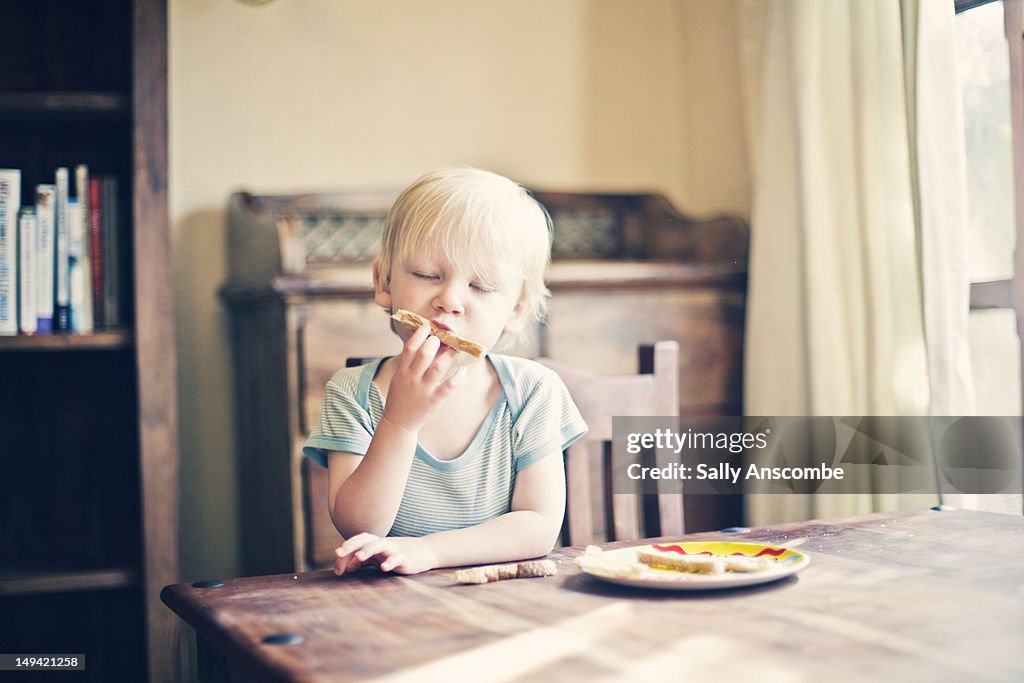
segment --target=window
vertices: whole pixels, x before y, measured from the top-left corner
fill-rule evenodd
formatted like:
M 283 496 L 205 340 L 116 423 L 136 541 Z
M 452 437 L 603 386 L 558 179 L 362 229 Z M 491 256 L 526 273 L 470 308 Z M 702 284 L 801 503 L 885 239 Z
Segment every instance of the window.
M 955 26 L 958 69 L 964 102 L 964 118 L 968 181 L 969 244 L 968 259 L 971 278 L 971 311 L 969 321 L 969 343 L 974 376 L 978 415 L 1022 415 L 1022 347 L 1020 338 L 1024 316 L 1024 127 L 1024 0 L 956 0 L 957 16 Z M 987 511 L 1020 514 L 1023 504 L 1021 495 L 989 495 L 967 497 L 958 504 Z
M 971 280 L 970 346 L 979 415 L 1021 415 L 1022 402 L 1020 322 L 1024 317 L 1024 275 L 1017 247 L 1024 251 L 1024 226 L 1021 188 L 1024 151 L 1024 113 L 1021 109 L 1022 83 L 1021 62 L 1024 0 L 956 0 L 956 30 L 958 72 L 963 93 L 968 182 L 968 201 L 970 242 L 968 255 Z

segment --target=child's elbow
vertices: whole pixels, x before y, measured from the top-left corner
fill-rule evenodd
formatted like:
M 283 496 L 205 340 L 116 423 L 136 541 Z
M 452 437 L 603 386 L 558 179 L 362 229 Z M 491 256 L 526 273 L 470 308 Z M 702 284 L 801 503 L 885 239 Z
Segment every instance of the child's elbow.
M 541 544 L 539 552 L 537 554 L 538 557 L 547 555 L 553 551 L 557 544 L 558 536 L 542 544 Z
M 543 518 L 542 528 L 536 536 L 536 542 L 537 556 L 547 555 L 558 545 L 561 538 L 562 522 L 562 517 L 558 515 L 558 518 L 548 517 Z
M 363 533 L 369 533 L 381 537 L 387 536 L 390 528 L 385 528 L 381 525 L 376 525 L 367 520 L 350 519 L 345 516 L 338 514 L 332 512 L 331 517 L 334 527 L 343 538 L 348 539 Z

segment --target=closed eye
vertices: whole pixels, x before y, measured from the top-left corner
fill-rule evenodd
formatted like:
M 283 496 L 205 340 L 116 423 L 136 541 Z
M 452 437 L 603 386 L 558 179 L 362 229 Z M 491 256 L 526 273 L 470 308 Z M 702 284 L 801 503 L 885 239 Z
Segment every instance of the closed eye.
M 495 287 L 481 283 L 471 283 L 470 287 L 481 293 L 487 294 L 495 291 Z
M 439 276 L 427 273 L 414 271 L 412 274 L 415 278 L 432 281 L 439 279 Z

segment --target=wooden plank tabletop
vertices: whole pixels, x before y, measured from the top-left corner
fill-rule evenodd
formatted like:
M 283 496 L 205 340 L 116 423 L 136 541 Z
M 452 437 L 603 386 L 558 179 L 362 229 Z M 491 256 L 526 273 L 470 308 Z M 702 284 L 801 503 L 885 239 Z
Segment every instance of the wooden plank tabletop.
M 194 627 L 218 664 L 237 680 L 326 681 L 552 681 L 683 680 L 689 675 L 735 676 L 757 681 L 811 681 L 815 680 L 1024 681 L 1024 561 L 1024 517 L 975 512 L 928 510 L 909 513 L 889 513 L 761 528 L 735 535 L 718 532 L 689 535 L 684 540 L 733 540 L 789 545 L 809 554 L 812 563 L 797 576 L 759 586 L 718 591 L 670 592 L 607 585 L 580 573 L 571 559 L 582 549 L 565 547 L 549 556 L 560 567 L 558 576 L 478 585 L 454 585 L 450 569 L 405 578 L 366 571 L 340 578 L 327 571 L 230 580 L 215 588 L 172 585 L 163 590 L 162 600 Z M 264 637 L 282 633 L 298 635 L 303 641 L 293 644 L 263 644 Z

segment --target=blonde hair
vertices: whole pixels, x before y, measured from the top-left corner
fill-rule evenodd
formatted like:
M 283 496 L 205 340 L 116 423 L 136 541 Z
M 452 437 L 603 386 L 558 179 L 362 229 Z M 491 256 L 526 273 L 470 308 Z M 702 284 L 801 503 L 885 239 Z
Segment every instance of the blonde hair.
M 392 268 L 408 262 L 415 254 L 437 254 L 466 268 L 485 281 L 499 279 L 499 274 L 522 282 L 523 289 L 520 300 L 525 323 L 521 332 L 513 336 L 503 335 L 496 348 L 505 348 L 525 343 L 535 326 L 546 314 L 548 293 L 544 280 L 545 270 L 550 259 L 551 239 L 551 223 L 547 212 L 522 186 L 498 174 L 474 168 L 457 167 L 440 169 L 423 175 L 402 192 L 387 214 L 383 228 L 381 249 L 376 261 L 381 282 L 389 288 Z

